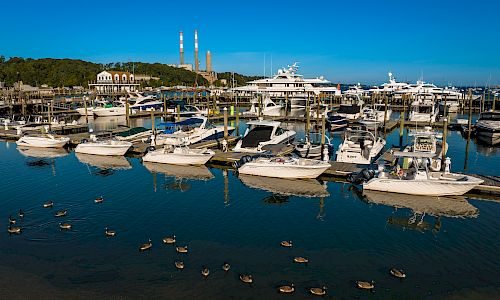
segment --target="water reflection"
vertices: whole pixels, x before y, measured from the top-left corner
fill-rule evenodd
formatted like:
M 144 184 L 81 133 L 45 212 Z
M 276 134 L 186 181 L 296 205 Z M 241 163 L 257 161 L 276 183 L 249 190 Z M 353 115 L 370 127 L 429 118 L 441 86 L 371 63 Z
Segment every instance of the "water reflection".
M 122 156 L 105 156 L 86 154 L 79 153 L 75 153 L 75 155 L 80 162 L 100 169 L 107 170 L 111 169 L 112 170 L 120 170 L 131 169 L 132 167 L 128 160 Z
M 24 156 L 28 157 L 41 158 L 56 158 L 63 157 L 69 154 L 69 153 L 66 149 L 62 148 L 43 148 L 23 147 L 17 147 L 18 151 Z
M 253 188 L 265 190 L 275 194 L 289 196 L 314 197 L 325 197 L 329 196 L 326 185 L 325 185 L 314 179 L 293 179 L 271 178 L 248 175 L 240 174 L 239 179 L 246 185 Z
M 171 176 L 177 179 L 209 180 L 215 177 L 205 165 L 198 166 L 186 166 L 163 164 L 147 162 L 143 162 L 143 164 L 150 172 L 155 173 L 161 173 L 167 176 Z
M 363 191 L 363 195 L 368 202 L 390 206 L 397 208 L 407 208 L 418 214 L 425 214 L 438 217 L 442 216 L 447 217 L 477 217 L 479 214 L 479 210 L 467 201 L 464 196 L 444 197 L 438 197 L 420 196 L 401 194 L 372 191 Z

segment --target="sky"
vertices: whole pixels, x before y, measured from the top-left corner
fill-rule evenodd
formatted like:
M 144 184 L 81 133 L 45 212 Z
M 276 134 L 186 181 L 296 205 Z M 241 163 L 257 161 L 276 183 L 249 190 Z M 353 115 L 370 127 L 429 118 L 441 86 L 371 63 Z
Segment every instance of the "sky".
M 272 76 L 278 69 L 299 61 L 299 72 L 307 77 L 323 76 L 333 82 L 375 84 L 387 83 L 387 73 L 391 72 L 401 81 L 415 81 L 422 77 L 425 81 L 443 85 L 500 85 L 500 1 L 423 0 L 415 1 L 396 0 L 318 1 L 204 0 L 151 1 L 107 0 L 95 1 L 47 0 L 43 1 L 1 0 L 0 5 L 0 55 L 39 58 L 73 58 L 102 63 L 121 61 L 140 61 L 179 64 L 179 30 L 184 32 L 185 59 L 189 64 L 194 62 L 194 30 L 199 29 L 200 68 L 205 68 L 205 52 L 211 50 L 214 69 L 220 72 L 226 71 L 246 74 Z

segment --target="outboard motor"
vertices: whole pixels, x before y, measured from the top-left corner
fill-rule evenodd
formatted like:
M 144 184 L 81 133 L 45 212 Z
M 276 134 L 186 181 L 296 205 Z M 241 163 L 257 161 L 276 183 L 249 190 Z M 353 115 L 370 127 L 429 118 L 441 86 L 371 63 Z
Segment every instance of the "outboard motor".
M 373 170 L 365 169 L 364 169 L 357 173 L 352 173 L 347 176 L 347 181 L 354 184 L 361 184 L 368 181 L 374 177 L 375 173 Z
M 148 153 L 156 150 L 156 148 L 154 146 L 150 146 L 145 149 L 145 153 Z
M 236 170 L 238 169 L 246 163 L 252 161 L 252 157 L 250 155 L 246 155 L 242 157 L 237 161 L 236 160 L 233 164 L 233 166 Z

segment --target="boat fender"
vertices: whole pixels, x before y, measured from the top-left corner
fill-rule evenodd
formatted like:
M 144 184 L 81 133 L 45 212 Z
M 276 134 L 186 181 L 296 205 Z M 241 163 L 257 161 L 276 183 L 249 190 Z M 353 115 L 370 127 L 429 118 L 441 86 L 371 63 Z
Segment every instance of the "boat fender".
M 364 169 L 361 171 L 363 179 L 366 181 L 368 181 L 374 177 L 374 171 L 372 170 Z

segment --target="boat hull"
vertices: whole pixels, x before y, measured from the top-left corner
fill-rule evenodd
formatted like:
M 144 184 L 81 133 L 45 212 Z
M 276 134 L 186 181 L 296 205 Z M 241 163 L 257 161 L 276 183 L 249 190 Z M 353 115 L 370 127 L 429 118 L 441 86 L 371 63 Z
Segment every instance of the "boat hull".
M 253 162 L 249 162 L 240 167 L 237 171 L 241 174 L 260 176 L 268 177 L 283 178 L 310 179 L 316 178 L 328 169 L 331 165 L 303 166 L 290 165 L 282 164 L 284 165 L 276 164 L 264 165 Z
M 128 150 L 132 145 L 131 143 L 118 145 L 86 143 L 85 143 L 83 144 L 79 144 L 75 149 L 75 153 L 80 153 L 97 155 L 116 156 L 123 156 Z
M 463 195 L 482 183 L 482 180 L 477 179 L 466 181 L 445 181 L 437 180 L 433 181 L 425 180 L 405 180 L 382 178 L 374 178 L 363 184 L 363 189 L 383 192 L 427 196 L 458 196 Z M 466 176 L 470 179 L 474 177 Z
M 214 156 L 214 152 L 206 153 L 191 153 L 187 154 L 181 153 L 163 153 L 163 150 L 159 150 L 150 152 L 143 157 L 143 161 L 146 162 L 158 163 L 178 165 L 204 165 Z
M 125 107 L 114 107 L 112 108 L 99 108 L 93 109 L 92 113 L 96 116 L 98 117 L 107 116 L 117 116 L 126 115 L 126 111 Z
M 65 137 L 51 139 L 53 138 L 37 137 L 30 137 L 24 136 L 19 139 L 16 143 L 19 146 L 27 147 L 48 148 L 61 148 L 65 146 L 70 140 L 69 138 Z

